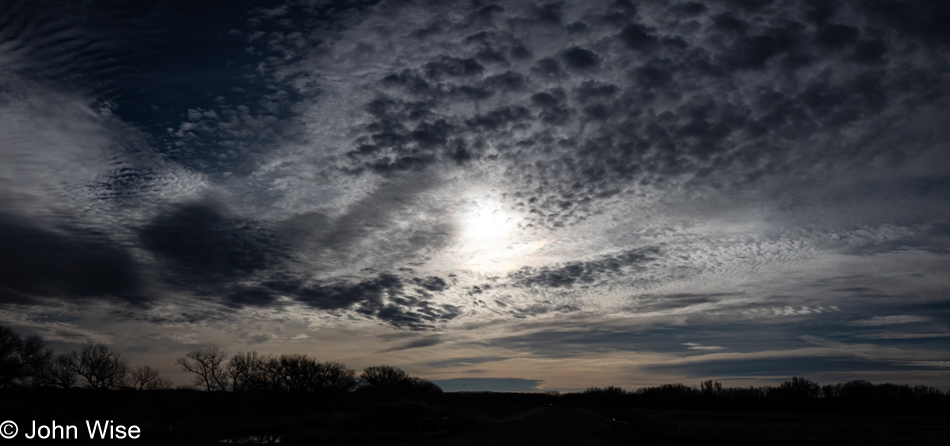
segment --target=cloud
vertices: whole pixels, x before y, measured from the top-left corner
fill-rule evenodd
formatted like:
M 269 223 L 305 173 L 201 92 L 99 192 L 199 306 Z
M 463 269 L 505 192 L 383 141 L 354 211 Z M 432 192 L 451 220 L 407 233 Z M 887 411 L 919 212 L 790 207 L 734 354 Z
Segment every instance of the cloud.
M 68 231 L 57 231 L 41 228 L 36 223 L 6 215 L 0 215 L 0 297 L 1 303 L 42 304 L 52 300 L 86 300 L 109 299 L 141 307 L 146 306 L 154 298 L 147 288 L 145 277 L 135 257 L 123 247 L 94 232 L 75 229 Z
M 854 336 L 861 339 L 899 340 L 941 338 L 944 337 L 950 337 L 950 333 L 912 333 L 890 332 L 885 332 L 883 333 L 861 334 Z
M 482 357 L 463 357 L 436 361 L 427 364 L 428 366 L 439 369 L 442 368 L 450 368 L 471 366 L 471 365 L 502 361 L 509 358 L 498 356 L 484 356 Z
M 717 346 L 705 346 L 701 344 L 693 342 L 682 343 L 690 350 L 714 351 L 721 350 L 725 349 L 725 347 Z
M 850 323 L 849 325 L 856 326 L 873 327 L 920 322 L 930 322 L 931 318 L 909 315 L 894 315 L 890 316 L 876 316 L 869 319 L 855 321 Z
M 471 333 L 470 343 L 497 351 L 459 354 L 459 358 L 502 357 L 505 350 L 558 360 L 638 351 L 719 363 L 747 361 L 772 374 L 795 366 L 758 364 L 804 338 L 814 346 L 786 356 L 812 358 L 806 368 L 857 368 L 861 360 L 887 371 L 908 360 L 883 346 L 914 350 L 941 335 L 934 322 L 946 316 L 947 192 L 947 84 L 939 81 L 948 63 L 942 5 L 887 0 L 856 4 L 708 1 L 704 2 L 519 2 L 502 4 L 379 2 L 346 4 L 289 3 L 248 10 L 208 7 L 182 18 L 169 4 L 110 6 L 80 3 L 54 12 L 15 2 L 0 21 L 0 133 L 0 210 L 5 233 L 4 305 L 21 309 L 97 302 L 111 319 L 166 327 L 211 324 L 223 333 L 252 319 L 271 321 L 275 327 L 240 331 L 240 341 L 276 344 L 289 320 L 316 330 L 306 342 L 319 342 L 329 326 Z M 466 232 L 468 210 L 490 204 L 506 222 L 490 231 L 491 243 Z M 383 351 L 411 356 L 446 346 L 424 336 Z M 855 339 L 887 341 L 884 346 L 848 343 Z M 927 322 L 927 330 L 886 330 Z M 522 328 L 492 326 L 514 321 Z
M 592 69 L 600 65 L 601 58 L 594 51 L 579 47 L 570 47 L 562 53 L 562 57 L 568 67 L 580 70 Z
M 731 293 L 694 294 L 684 293 L 683 294 L 663 295 L 659 296 L 655 295 L 646 294 L 638 296 L 634 299 L 636 303 L 629 310 L 643 313 L 661 311 L 681 309 L 693 306 L 700 306 L 704 304 L 716 304 L 727 300 L 726 298 L 739 296 L 739 294 Z
M 571 287 L 576 284 L 590 284 L 608 277 L 633 272 L 646 270 L 645 265 L 661 253 L 659 247 L 646 247 L 633 249 L 614 255 L 608 255 L 594 260 L 582 262 L 573 262 L 553 267 L 532 268 L 526 267 L 509 275 L 516 285 L 528 287 L 536 286 L 556 288 L 565 287 Z
M 436 336 L 432 336 L 414 340 L 399 346 L 395 346 L 381 351 L 384 352 L 388 352 L 406 350 L 418 348 L 422 348 L 437 345 L 445 342 L 440 338 Z
M 252 287 L 237 287 L 228 296 L 228 304 L 235 306 L 272 306 L 283 296 L 313 309 L 334 312 L 350 310 L 356 314 L 399 327 L 420 330 L 432 329 L 460 316 L 463 312 L 462 308 L 451 304 L 441 303 L 427 291 L 441 291 L 447 286 L 442 278 L 436 277 L 405 279 L 394 274 L 382 273 L 376 276 L 357 281 L 331 280 L 310 282 L 291 276 L 279 274 Z M 422 287 L 415 290 L 406 289 L 413 284 L 418 284 Z
M 284 247 L 265 230 L 254 225 L 251 221 L 227 216 L 218 206 L 210 203 L 191 203 L 175 206 L 160 214 L 139 231 L 144 246 L 167 261 L 167 266 L 176 276 L 175 280 L 185 280 L 192 286 L 197 282 L 210 284 L 246 276 L 273 266 L 281 260 Z
M 945 368 L 950 368 L 950 361 L 910 361 L 908 362 L 900 363 L 896 365 L 911 367 L 922 367 Z

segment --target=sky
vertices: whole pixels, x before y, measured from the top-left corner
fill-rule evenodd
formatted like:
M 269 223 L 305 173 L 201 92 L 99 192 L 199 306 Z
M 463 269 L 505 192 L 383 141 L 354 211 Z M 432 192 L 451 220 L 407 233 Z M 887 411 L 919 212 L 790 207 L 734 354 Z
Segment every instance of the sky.
M 226 352 L 302 353 L 355 368 L 389 363 L 453 390 L 568 391 L 611 385 L 627 388 L 715 379 L 727 386 L 772 385 L 797 375 L 826 384 L 858 379 L 950 388 L 950 27 L 950 2 L 880 0 L 853 2 L 745 0 L 707 1 L 447 1 L 127 2 L 95 1 L 11 1 L 0 4 L 0 324 L 47 339 L 59 352 L 90 341 L 112 344 L 133 364 L 149 364 L 180 385 L 190 381 L 173 363 L 187 352 L 213 343 Z

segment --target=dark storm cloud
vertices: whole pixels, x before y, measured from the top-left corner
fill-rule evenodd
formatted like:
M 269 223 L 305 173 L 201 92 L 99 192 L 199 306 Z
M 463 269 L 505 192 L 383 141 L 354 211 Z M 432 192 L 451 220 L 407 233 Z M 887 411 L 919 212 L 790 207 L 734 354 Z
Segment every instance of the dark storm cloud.
M 563 75 L 563 71 L 560 65 L 555 58 L 547 57 L 538 60 L 532 68 L 531 71 L 532 75 L 542 78 L 551 79 L 557 79 Z
M 432 291 L 442 291 L 449 287 L 449 285 L 441 277 L 431 276 L 424 279 L 415 278 L 411 281 L 416 284 L 421 286 L 427 290 Z
M 896 30 L 906 37 L 918 38 L 933 46 L 945 46 L 950 44 L 950 30 L 948 18 L 950 14 L 950 6 L 944 2 L 911 1 L 889 0 L 877 0 L 859 3 L 857 10 L 866 15 L 871 21 Z
M 422 348 L 440 344 L 445 341 L 437 336 L 432 336 L 411 341 L 407 343 L 386 349 L 381 352 L 388 352 L 406 350 L 418 348 Z
M 581 47 L 573 47 L 566 50 L 562 53 L 562 57 L 568 67 L 581 70 L 596 68 L 600 63 L 601 59 L 595 52 Z
M 381 274 L 377 277 L 356 282 L 342 282 L 316 285 L 300 288 L 298 299 L 309 306 L 322 309 L 334 309 L 347 308 L 360 303 L 360 312 L 366 314 L 372 314 L 385 305 L 384 299 L 397 297 L 402 292 L 404 285 L 400 277 L 389 274 Z
M 607 100 L 614 97 L 621 89 L 615 85 L 594 80 L 589 80 L 584 82 L 581 86 L 574 90 L 574 93 L 577 97 L 579 102 L 584 103 L 596 100 Z
M 47 299 L 64 300 L 75 300 L 110 299 L 142 306 L 147 305 L 152 298 L 146 290 L 140 266 L 133 256 L 123 247 L 112 242 L 103 234 L 81 229 L 56 231 L 41 228 L 37 223 L 8 215 L 0 214 L 0 303 L 43 304 Z
M 253 286 L 241 286 L 233 288 L 226 297 L 228 304 L 235 307 L 254 306 L 263 307 L 274 306 L 281 295 L 312 308 L 325 311 L 335 311 L 350 310 L 371 319 L 377 320 L 396 327 L 424 330 L 434 328 L 461 315 L 464 309 L 454 305 L 438 303 L 438 298 L 428 292 L 440 292 L 449 287 L 444 279 L 435 276 L 406 279 L 393 274 L 383 273 L 378 276 L 357 281 L 337 280 L 318 281 L 310 283 L 287 274 L 278 274 Z M 409 289 L 414 285 L 420 288 Z
M 430 215 L 439 217 L 411 226 L 397 229 L 401 220 L 421 209 L 428 209 L 427 194 L 439 184 L 430 176 L 420 174 L 413 177 L 393 179 L 382 184 L 378 189 L 349 205 L 343 212 L 331 217 L 319 212 L 301 213 L 275 224 L 275 232 L 280 233 L 280 238 L 295 246 L 306 249 L 308 255 L 315 259 L 314 269 L 329 270 L 345 265 L 356 265 L 381 271 L 397 270 L 427 253 L 445 246 L 451 241 L 452 226 L 442 209 L 430 209 Z
M 274 305 L 278 298 L 274 291 L 266 288 L 251 287 L 245 286 L 236 286 L 226 296 L 227 303 L 231 306 L 240 308 L 245 306 L 256 307 L 265 307 Z
M 216 205 L 208 203 L 191 203 L 171 207 L 157 216 L 138 232 L 144 246 L 165 260 L 165 266 L 173 275 L 172 280 L 190 285 L 213 284 L 245 277 L 277 265 L 283 260 L 285 247 L 272 233 L 255 225 L 252 221 L 229 216 Z
M 483 66 L 474 59 L 461 59 L 456 57 L 444 56 L 434 61 L 428 62 L 422 67 L 426 77 L 432 79 L 437 79 L 445 76 L 456 77 L 468 77 L 482 74 L 484 70 Z
M 760 34 L 739 37 L 730 47 L 730 51 L 720 55 L 721 61 L 727 69 L 763 69 L 770 60 L 790 53 L 796 50 L 801 43 L 800 40 L 804 30 L 804 25 L 796 22 L 792 22 L 778 27 L 764 29 Z
M 661 311 L 688 307 L 694 305 L 716 303 L 720 302 L 724 298 L 734 297 L 740 295 L 737 293 L 720 293 L 702 294 L 680 293 L 682 294 L 662 295 L 640 295 L 636 297 L 637 303 L 632 306 L 632 311 L 643 312 Z M 770 301 L 771 306 L 779 304 L 771 301 Z
M 232 310 L 225 308 L 211 308 L 181 311 L 174 314 L 150 314 L 137 311 L 114 310 L 110 312 L 110 316 L 122 321 L 128 321 L 141 322 L 159 325 L 178 325 L 185 324 L 189 325 L 215 323 L 233 323 L 238 319 Z
M 534 19 L 543 24 L 550 25 L 560 25 L 562 22 L 562 9 L 563 7 L 561 2 L 546 2 L 535 6 L 534 11 L 535 16 Z
M 623 28 L 618 36 L 621 41 L 631 49 L 644 51 L 652 48 L 658 41 L 655 28 L 640 24 L 632 24 Z
M 458 146 L 461 141 L 449 138 L 456 132 L 454 126 L 443 119 L 429 118 L 430 114 L 428 109 L 431 105 L 424 100 L 409 102 L 380 96 L 365 106 L 367 110 L 376 120 L 364 127 L 368 135 L 357 139 L 359 146 L 348 154 L 354 159 L 366 159 L 361 166 L 352 169 L 352 173 L 358 174 L 367 169 L 383 175 L 392 175 L 407 171 L 421 171 L 443 159 L 451 158 L 450 151 L 446 150 L 448 143 Z M 389 77 L 386 82 L 398 82 Z M 463 142 L 460 150 L 466 150 Z
M 531 118 L 531 113 L 526 107 L 520 106 L 507 106 L 495 109 L 483 114 L 474 116 L 468 123 L 473 128 L 491 131 L 510 128 Z
M 512 71 L 507 71 L 503 73 L 487 77 L 484 83 L 486 87 L 502 91 L 518 91 L 526 87 L 527 79 L 525 75 Z
M 686 2 L 682 3 L 678 3 L 670 7 L 670 11 L 682 17 L 695 17 L 705 13 L 709 10 L 704 4 L 696 2 Z
M 571 262 L 553 267 L 546 267 L 536 268 L 526 267 L 508 276 L 518 286 L 530 287 L 535 286 L 551 288 L 568 288 L 577 285 L 588 285 L 604 279 L 616 276 L 621 274 L 646 270 L 648 263 L 661 253 L 659 247 L 647 247 L 633 249 L 614 255 L 603 257 L 595 260 L 580 262 Z
M 566 304 L 557 304 L 549 300 L 544 300 L 525 306 L 508 308 L 506 312 L 515 318 L 524 319 L 554 313 L 562 314 L 576 312 L 582 310 L 578 306 Z M 500 307 L 506 307 L 508 306 L 499 302 Z

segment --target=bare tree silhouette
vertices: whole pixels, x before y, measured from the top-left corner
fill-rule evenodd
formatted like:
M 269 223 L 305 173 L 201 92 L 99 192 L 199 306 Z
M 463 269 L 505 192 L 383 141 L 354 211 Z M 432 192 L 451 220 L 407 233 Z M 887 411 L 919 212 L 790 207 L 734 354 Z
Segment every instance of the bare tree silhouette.
M 253 351 L 251 352 L 239 352 L 231 358 L 227 366 L 226 371 L 231 381 L 233 391 L 266 390 L 266 379 L 264 371 L 264 367 L 268 358 Z
M 41 373 L 41 381 L 42 385 L 68 389 L 76 385 L 77 375 L 72 366 L 71 357 L 68 353 L 66 354 L 58 354 L 45 364 Z
M 432 382 L 422 378 L 411 376 L 400 368 L 392 366 L 383 365 L 379 366 L 366 367 L 358 380 L 361 385 L 358 390 L 371 393 L 386 398 L 399 397 L 403 396 L 422 397 L 442 394 L 442 389 Z
M 153 369 L 148 365 L 138 367 L 130 373 L 130 385 L 137 390 L 162 390 L 169 389 L 172 385 L 171 381 L 160 376 L 157 371 Z
M 74 350 L 66 354 L 69 369 L 83 379 L 88 387 L 98 390 L 115 389 L 125 385 L 128 374 L 128 367 L 127 362 L 118 352 L 108 345 L 90 342 L 83 345 L 78 353 Z
M 324 362 L 319 364 L 312 378 L 316 385 L 316 389 L 333 392 L 346 392 L 352 390 L 357 384 L 357 380 L 355 376 L 355 371 L 338 362 Z
M 26 385 L 33 384 L 40 379 L 45 366 L 50 360 L 52 352 L 46 348 L 46 343 L 38 336 L 23 338 L 18 334 L 8 327 L 0 325 L 0 388 L 18 385 Z
M 310 356 L 299 354 L 286 354 L 278 356 L 267 356 L 252 352 L 240 352 L 230 359 L 226 371 L 232 382 L 232 388 L 236 391 L 276 391 L 299 392 L 345 392 L 353 389 L 356 384 L 355 371 L 338 362 L 318 362 Z
M 817 383 L 810 381 L 803 377 L 793 377 L 791 382 L 784 382 L 777 388 L 770 389 L 769 396 L 775 396 L 789 398 L 796 398 L 800 399 L 807 398 L 816 398 L 822 396 L 822 387 Z
M 196 374 L 194 382 L 196 386 L 203 386 L 209 391 L 213 391 L 217 390 L 224 391 L 228 388 L 228 377 L 223 364 L 224 360 L 228 357 L 216 346 L 211 346 L 204 349 L 195 350 L 190 352 L 184 357 L 180 358 L 176 361 L 176 365 L 182 366 L 183 372 L 188 372 Z
M 704 381 L 700 384 L 700 390 L 703 396 L 718 396 L 722 395 L 723 391 L 723 387 L 721 383 L 717 381 L 711 379 Z
M 360 377 L 360 381 L 362 385 L 368 388 L 382 390 L 394 389 L 409 378 L 409 374 L 397 367 L 385 365 L 366 367 Z
M 316 367 L 316 363 L 313 359 L 301 354 L 285 354 L 275 358 L 278 381 L 277 382 L 279 389 L 291 392 L 300 392 L 308 390 L 309 377 Z

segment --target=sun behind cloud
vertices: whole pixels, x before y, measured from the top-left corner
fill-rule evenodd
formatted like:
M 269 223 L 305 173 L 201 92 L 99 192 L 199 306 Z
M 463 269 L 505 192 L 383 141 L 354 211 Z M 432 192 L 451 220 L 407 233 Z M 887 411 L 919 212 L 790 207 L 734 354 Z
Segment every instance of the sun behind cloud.
M 520 217 L 517 213 L 507 210 L 502 203 L 490 198 L 480 198 L 472 201 L 461 209 L 457 217 L 458 230 L 457 269 L 479 273 L 504 273 L 516 270 L 527 265 L 535 265 L 540 261 L 536 257 L 539 250 L 553 241 L 553 238 L 536 240 L 519 225 Z
M 485 200 L 471 204 L 460 216 L 462 230 L 461 235 L 466 243 L 482 246 L 487 249 L 506 244 L 517 228 L 513 221 L 513 216 L 506 212 L 500 204 L 491 200 Z

